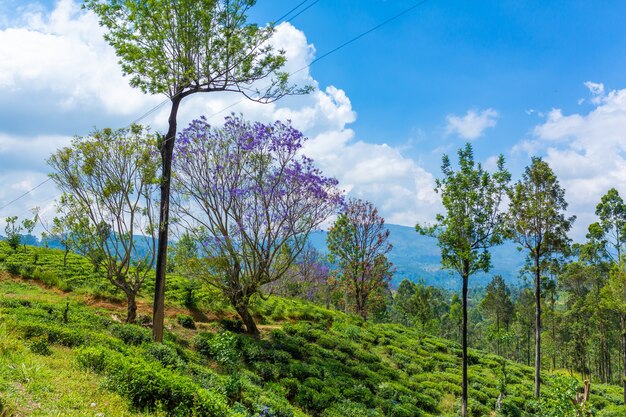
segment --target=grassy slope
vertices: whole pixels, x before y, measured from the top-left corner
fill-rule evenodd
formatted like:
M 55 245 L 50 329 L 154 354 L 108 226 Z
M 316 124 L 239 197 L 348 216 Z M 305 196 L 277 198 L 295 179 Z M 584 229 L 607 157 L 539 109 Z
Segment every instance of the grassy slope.
M 255 341 L 236 333 L 225 331 L 213 320 L 197 324 L 197 329 L 182 328 L 174 313 L 183 312 L 181 286 L 175 278 L 170 289 L 170 309 L 168 341 L 163 348 L 149 343 L 149 330 L 138 326 L 123 326 L 116 319 L 125 309 L 115 303 L 94 301 L 93 290 L 114 299 L 116 293 L 105 285 L 97 284 L 89 264 L 77 257 L 72 257 L 72 269 L 62 270 L 62 253 L 32 248 L 25 254 L 11 254 L 0 241 L 0 264 L 19 263 L 20 271 L 65 288 L 72 287 L 76 291 L 64 293 L 55 288 L 45 288 L 40 280 L 24 280 L 0 272 L 0 401 L 8 415 L 58 416 L 191 415 L 194 409 L 199 415 L 268 416 L 450 416 L 458 414 L 460 386 L 459 346 L 452 342 L 427 336 L 415 330 L 396 325 L 364 323 L 357 318 L 301 302 L 274 298 L 256 305 L 256 315 L 263 324 L 263 341 Z M 470 412 L 474 416 L 492 415 L 502 384 L 505 362 L 507 403 L 511 412 L 526 410 L 531 413 L 533 369 L 470 349 Z M 616 410 L 622 395 L 619 387 L 593 385 L 591 403 L 606 415 L 623 415 Z M 231 313 L 222 303 L 210 300 L 215 294 L 199 293 L 204 312 L 212 318 L 230 317 Z M 68 308 L 68 323 L 62 322 L 66 304 Z

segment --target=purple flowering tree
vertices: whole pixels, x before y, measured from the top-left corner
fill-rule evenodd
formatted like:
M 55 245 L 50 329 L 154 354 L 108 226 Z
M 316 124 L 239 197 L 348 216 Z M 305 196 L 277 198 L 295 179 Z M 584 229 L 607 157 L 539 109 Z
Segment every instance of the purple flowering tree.
M 280 279 L 289 269 L 305 246 L 309 234 L 334 212 L 342 198 L 335 179 L 326 177 L 313 164 L 312 160 L 301 155 L 304 139 L 303 134 L 286 123 L 278 122 L 269 125 L 247 122 L 236 116 L 227 117 L 223 128 L 213 128 L 203 119 L 195 121 L 181 133 L 176 144 L 175 171 L 176 206 L 180 218 L 199 245 L 199 256 L 186 268 L 189 272 L 221 290 L 240 316 L 249 334 L 259 338 L 259 331 L 249 311 L 250 299 L 260 292 L 262 286 Z

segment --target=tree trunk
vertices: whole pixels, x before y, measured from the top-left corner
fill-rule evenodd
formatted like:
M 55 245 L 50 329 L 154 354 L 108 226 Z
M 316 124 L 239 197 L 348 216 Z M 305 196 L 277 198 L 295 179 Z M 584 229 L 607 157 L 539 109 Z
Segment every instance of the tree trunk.
M 623 363 L 622 370 L 622 384 L 624 388 L 624 405 L 626 405 L 626 314 L 621 313 L 620 317 L 620 321 L 622 333 L 622 359 Z
M 500 346 L 500 321 L 499 316 L 500 315 L 496 314 L 496 350 L 497 355 L 501 355 Z
M 247 305 L 237 305 L 236 310 L 243 322 L 246 328 L 246 333 L 250 335 L 256 339 L 260 339 L 260 333 L 253 318 L 249 313 Z
M 465 261 L 463 267 L 462 282 L 462 335 L 461 333 L 462 355 L 462 417 L 467 417 L 468 384 L 467 369 L 467 303 L 468 287 L 469 265 Z
M 539 399 L 540 393 L 540 378 L 541 356 L 541 279 L 539 265 L 539 257 L 535 255 L 535 291 L 536 313 L 535 346 L 535 380 L 534 397 Z
M 169 123 L 168 131 L 163 142 L 160 147 L 162 162 L 162 175 L 160 189 L 161 191 L 157 257 L 156 262 L 156 271 L 154 301 L 153 312 L 153 340 L 156 342 L 163 342 L 164 320 L 164 306 L 166 275 L 167 249 L 168 241 L 169 215 L 169 211 L 171 180 L 171 168 L 177 125 L 176 118 L 181 99 L 176 96 L 172 100 L 172 105 L 168 121 Z
M 126 293 L 127 297 L 127 312 L 126 323 L 135 323 L 136 321 L 137 314 L 136 295 L 135 293 L 131 291 Z

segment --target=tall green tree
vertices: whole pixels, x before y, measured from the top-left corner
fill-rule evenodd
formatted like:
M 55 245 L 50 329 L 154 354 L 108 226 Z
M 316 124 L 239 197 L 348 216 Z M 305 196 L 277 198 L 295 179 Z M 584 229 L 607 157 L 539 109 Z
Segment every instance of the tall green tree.
M 182 99 L 195 93 L 234 92 L 259 102 L 271 102 L 288 94 L 305 93 L 309 88 L 299 89 L 289 84 L 287 73 L 280 71 L 286 59 L 283 51 L 274 51 L 269 41 L 275 29 L 272 24 L 262 27 L 248 23 L 246 14 L 257 0 L 85 0 L 86 7 L 96 13 L 102 26 L 108 29 L 105 38 L 117 53 L 124 74 L 130 76 L 130 84 L 146 93 L 167 95 L 171 102 L 167 133 L 161 139 L 159 147 L 162 165 L 158 251 L 156 266 L 153 337 L 154 341 L 162 341 L 163 335 L 164 305 L 172 171 L 171 167 L 177 128 L 177 115 Z M 260 89 L 259 82 L 268 83 Z
M 526 168 L 522 179 L 511 188 L 508 194 L 510 202 L 508 218 L 510 237 L 522 247 L 527 250 L 530 263 L 530 269 L 534 275 L 536 309 L 535 314 L 535 387 L 534 394 L 537 399 L 540 394 L 541 339 L 542 326 L 541 321 L 541 301 L 542 273 L 548 268 L 551 256 L 555 253 L 565 251 L 568 247 L 569 241 L 567 236 L 575 217 L 564 217 L 567 206 L 565 199 L 565 191 L 560 185 L 555 174 L 546 162 L 537 157 L 533 157 L 531 165 Z
M 492 174 L 484 170 L 480 163 L 475 163 L 472 146 L 468 143 L 458 151 L 459 165 L 458 170 L 454 170 L 447 155 L 443 156 L 442 171 L 445 177 L 437 180 L 435 189 L 441 196 L 446 213 L 437 215 L 437 224 L 429 227 L 416 225 L 416 230 L 422 234 L 436 237 L 441 250 L 442 262 L 443 267 L 457 271 L 462 279 L 462 330 L 461 334 L 462 350 L 462 417 L 467 416 L 467 301 L 469 276 L 479 271 L 488 271 L 491 266 L 489 248 L 502 243 L 505 231 L 501 207 L 511 175 L 504 167 L 504 159 L 502 155 L 498 158 L 497 171 Z
M 599 221 L 590 225 L 588 236 L 589 240 L 597 243 L 598 248 L 614 263 L 618 263 L 620 261 L 626 239 L 626 205 L 615 188 L 611 188 L 601 199 L 596 208 L 595 214 L 599 217 Z
M 622 261 L 611 268 L 609 282 L 603 289 L 603 303 L 606 308 L 619 314 L 620 320 L 620 330 L 622 341 L 622 360 L 623 364 L 622 368 L 623 372 L 622 380 L 623 388 L 623 401 L 626 406 L 626 267 Z

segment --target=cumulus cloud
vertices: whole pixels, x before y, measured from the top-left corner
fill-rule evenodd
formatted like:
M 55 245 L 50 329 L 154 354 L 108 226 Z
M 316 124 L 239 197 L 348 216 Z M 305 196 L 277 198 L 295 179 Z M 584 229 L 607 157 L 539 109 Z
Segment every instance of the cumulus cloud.
M 570 205 L 569 212 L 578 216 L 574 233 L 575 239 L 583 239 L 588 225 L 595 220 L 595 207 L 602 197 L 611 187 L 615 187 L 622 196 L 626 196 L 626 141 L 623 136 L 626 131 L 626 89 L 610 91 L 605 95 L 603 85 L 596 83 L 585 83 L 591 92 L 602 99 L 593 102 L 597 105 L 587 113 L 564 114 L 561 109 L 554 109 L 548 113 L 545 121 L 534 128 L 533 138 L 518 145 L 517 150 L 527 150 L 529 154 L 542 154 L 555 172 L 566 191 L 566 198 Z
M 484 131 L 488 128 L 496 126 L 499 115 L 498 112 L 491 108 L 480 111 L 470 110 L 464 116 L 449 115 L 445 118 L 447 122 L 446 131 L 449 134 L 455 134 L 464 139 L 473 140 L 483 135 Z
M 95 17 L 81 9 L 75 0 L 59 0 L 52 11 L 25 7 L 20 15 L 0 30 L 0 56 L 9 56 L 13 59 L 0 61 L 0 87 L 13 99 L 0 102 L 0 181 L 9 185 L 0 190 L 0 207 L 45 179 L 48 170 L 44 161 L 54 149 L 68 144 L 72 133 L 86 134 L 85 126 L 124 126 L 165 98 L 145 95 L 127 85 L 127 81 L 121 74 L 114 52 L 102 39 L 102 32 Z M 343 89 L 333 86 L 320 87 L 306 67 L 315 57 L 315 47 L 308 43 L 304 33 L 288 23 L 281 23 L 271 41 L 275 48 L 285 50 L 288 60 L 285 70 L 294 73 L 292 80 L 300 85 L 310 85 L 318 88 L 312 93 L 304 96 L 288 97 L 274 103 L 264 105 L 245 100 L 239 95 L 228 93 L 191 95 L 182 102 L 179 114 L 179 126 L 185 126 L 189 121 L 202 115 L 208 116 L 210 122 L 219 125 L 229 112 L 242 113 L 247 120 L 272 121 L 277 119 L 289 120 L 309 137 L 305 152 L 314 159 L 326 175 L 338 177 L 341 187 L 353 195 L 373 202 L 390 223 L 412 225 L 416 222 L 432 221 L 438 208 L 438 200 L 433 190 L 434 178 L 412 159 L 404 156 L 401 149 L 384 144 L 376 144 L 359 141 L 349 126 L 358 117 Z M 59 193 L 48 183 L 0 213 L 0 218 L 12 214 L 28 213 L 29 207 L 40 206 L 51 217 L 54 197 Z M 169 107 L 167 103 L 142 121 L 157 130 L 165 129 Z M 37 131 L 28 130 L 28 123 L 17 123 L 19 108 L 31 119 L 38 118 Z

